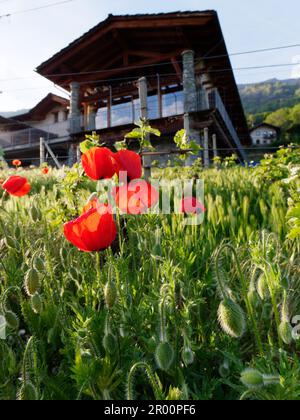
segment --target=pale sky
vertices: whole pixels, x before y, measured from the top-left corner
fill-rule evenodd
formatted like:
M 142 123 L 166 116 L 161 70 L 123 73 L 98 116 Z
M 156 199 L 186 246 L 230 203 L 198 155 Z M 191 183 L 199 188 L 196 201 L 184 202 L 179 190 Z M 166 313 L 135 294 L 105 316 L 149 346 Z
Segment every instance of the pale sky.
M 45 79 L 36 75 L 33 70 L 44 61 L 107 17 L 108 13 L 117 14 L 154 13 L 161 12 L 214 9 L 218 12 L 227 46 L 230 53 L 295 44 L 300 44 L 300 4 L 299 0 L 150 0 L 75 0 L 70 3 L 32 12 L 12 14 L 23 10 L 58 2 L 60 0 L 0 0 L 0 93 L 0 112 L 17 110 L 23 108 L 31 108 L 50 91 L 60 94 L 61 92 Z M 295 47 L 290 49 L 232 57 L 233 68 L 254 66 L 284 64 L 293 64 L 295 66 L 263 69 L 235 70 L 237 83 L 257 82 L 276 77 L 282 79 L 293 77 L 300 77 L 300 47 Z M 9 13 L 13 15 L 9 17 L 1 17 Z

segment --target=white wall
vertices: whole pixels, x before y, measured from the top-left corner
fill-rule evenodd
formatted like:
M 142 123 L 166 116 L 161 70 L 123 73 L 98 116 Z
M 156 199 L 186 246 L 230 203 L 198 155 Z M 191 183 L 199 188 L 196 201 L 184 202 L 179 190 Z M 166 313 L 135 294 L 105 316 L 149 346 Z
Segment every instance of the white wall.
M 251 132 L 252 144 L 255 145 L 269 145 L 273 143 L 273 142 L 277 140 L 277 134 L 276 130 L 267 126 L 262 126 Z M 270 137 L 270 138 L 267 137 L 271 136 Z
M 51 112 L 47 114 L 46 118 L 42 121 L 34 122 L 29 123 L 29 125 L 35 128 L 49 132 L 57 135 L 61 137 L 67 136 L 69 133 L 69 123 L 68 118 L 66 121 L 65 118 L 65 113 L 66 109 L 63 107 L 56 107 L 58 108 L 54 108 Z M 55 117 L 54 115 L 57 111 L 59 116 L 58 122 L 55 122 Z

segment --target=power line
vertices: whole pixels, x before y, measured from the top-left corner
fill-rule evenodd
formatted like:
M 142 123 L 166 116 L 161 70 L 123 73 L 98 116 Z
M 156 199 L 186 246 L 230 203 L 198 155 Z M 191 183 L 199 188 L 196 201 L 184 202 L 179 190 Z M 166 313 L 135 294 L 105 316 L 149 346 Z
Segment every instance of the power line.
M 225 53 L 224 55 L 208 56 L 203 57 L 203 59 L 207 60 L 212 59 L 225 57 L 230 56 L 236 56 L 252 54 L 265 52 L 269 52 L 279 50 L 289 49 L 293 48 L 300 47 L 300 44 L 291 44 L 289 45 L 281 46 L 268 48 L 252 50 L 241 52 L 231 53 L 227 55 Z
M 20 10 L 15 12 L 0 15 L 0 19 L 2 18 L 6 18 L 10 17 L 14 15 L 22 14 L 39 10 L 56 6 L 76 1 L 74 0 L 63 0 L 65 1 L 61 1 L 54 3 L 48 4 L 43 6 L 39 6 L 34 8 Z
M 275 68 L 288 67 L 292 67 L 296 66 L 300 64 L 294 63 L 284 63 L 280 64 L 274 64 L 258 66 L 239 67 L 233 68 L 227 68 L 211 70 L 207 70 L 206 73 L 224 73 L 234 71 L 254 70 Z M 134 76 L 130 77 L 128 76 L 123 78 L 99 79 L 79 83 L 81 86 L 85 85 L 99 83 L 107 83 L 112 82 L 110 83 L 121 81 L 130 81 L 137 80 L 139 76 Z M 18 91 L 32 90 L 43 89 L 47 89 L 47 86 L 39 87 L 32 87 L 13 89 L 2 90 L 3 93 L 7 92 Z M 161 73 L 160 76 L 174 76 L 178 73 L 167 73 L 165 74 Z M 157 74 L 153 75 L 147 75 L 147 78 L 157 77 Z M 59 87 L 69 87 L 69 84 L 63 84 Z M 79 75 L 84 73 L 73 73 L 73 75 Z M 122 68 L 118 69 L 111 69 L 114 70 L 122 70 Z M 91 74 L 99 72 L 91 72 Z M 144 68 L 146 66 L 140 66 Z M 55 89 L 57 87 L 54 85 Z
M 82 72 L 78 72 L 47 74 L 43 75 L 43 77 L 61 77 L 83 75 L 88 75 L 105 73 L 108 71 L 115 71 L 122 70 L 124 71 L 134 69 L 162 66 L 170 64 L 170 60 L 166 62 L 131 66 L 118 68 L 114 68 L 109 70 L 99 70 Z M 229 56 L 235 56 L 251 54 L 272 51 L 287 49 L 292 48 L 300 47 L 300 44 L 291 44 L 289 45 L 281 46 L 261 49 L 239 52 L 228 54 L 211 56 L 207 56 L 207 54 L 203 57 L 199 58 L 199 60 L 206 60 L 226 57 Z M 22 77 L 18 78 L 14 78 L 0 79 L 0 82 L 21 80 L 28 79 L 33 79 L 33 77 Z M 262 67 L 255 67 L 237 68 L 232 70 L 238 70 L 256 68 L 267 68 L 264 66 Z M 296 63 L 288 63 L 290 64 L 276 65 L 277 66 L 293 66 L 298 64 Z M 173 63 L 182 64 L 182 60 L 177 60 Z M 64 3 L 76 0 L 66 0 Z M 55 4 L 61 4 L 60 2 Z

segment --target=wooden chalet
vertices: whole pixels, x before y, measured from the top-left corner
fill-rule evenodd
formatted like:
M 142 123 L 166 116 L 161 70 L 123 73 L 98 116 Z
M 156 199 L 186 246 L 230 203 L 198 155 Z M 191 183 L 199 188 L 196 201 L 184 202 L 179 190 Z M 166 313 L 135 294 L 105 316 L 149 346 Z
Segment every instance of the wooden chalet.
M 161 139 L 152 139 L 160 152 L 175 149 L 173 138 L 178 130 L 185 128 L 191 137 L 205 147 L 204 160 L 206 166 L 214 155 L 236 153 L 242 161 L 247 159 L 244 150 L 251 142 L 241 101 L 219 21 L 217 13 L 213 10 L 201 12 L 179 12 L 160 14 L 116 16 L 112 15 L 38 67 L 37 72 L 70 93 L 70 137 L 61 139 L 51 146 L 56 154 L 60 153 L 59 148 L 68 146 L 70 159 L 75 158 L 76 147 L 84 138 L 86 134 L 95 131 L 100 134 L 102 141 L 110 145 L 123 139 L 124 135 L 134 128 L 134 122 L 141 116 L 147 117 L 153 127 L 158 128 L 162 134 Z

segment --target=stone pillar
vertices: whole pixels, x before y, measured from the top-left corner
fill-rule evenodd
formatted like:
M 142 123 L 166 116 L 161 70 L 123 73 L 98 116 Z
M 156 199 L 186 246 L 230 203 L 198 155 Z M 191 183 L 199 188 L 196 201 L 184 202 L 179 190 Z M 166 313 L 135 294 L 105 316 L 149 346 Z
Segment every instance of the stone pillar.
M 212 137 L 213 143 L 213 154 L 214 158 L 218 157 L 217 141 L 217 135 L 215 134 L 214 133 Z
M 147 120 L 148 118 L 148 95 L 147 80 L 145 77 L 141 77 L 138 82 L 139 90 L 140 108 L 141 118 Z M 152 161 L 151 157 L 147 156 L 143 156 L 143 160 L 144 174 L 146 180 L 149 180 L 151 177 L 151 167 Z M 143 152 L 147 152 L 146 148 Z
M 190 50 L 182 52 L 183 62 L 183 80 L 184 102 L 184 112 L 186 113 L 197 112 L 197 92 L 195 72 L 194 57 L 194 51 Z
M 92 131 L 96 130 L 96 118 L 98 107 L 94 104 L 88 104 L 87 109 L 87 129 L 88 131 Z
M 81 122 L 80 101 L 80 84 L 77 82 L 72 82 L 70 85 L 71 90 L 70 105 L 70 130 L 71 134 L 77 133 L 81 131 Z
M 206 128 L 204 130 L 204 139 L 203 162 L 205 168 L 208 168 L 209 166 L 210 161 L 209 160 L 209 130 L 210 129 Z
M 183 61 L 183 82 L 184 104 L 184 127 L 186 131 L 189 138 L 194 141 L 199 145 L 201 145 L 201 141 L 200 132 L 193 128 L 194 122 L 194 117 L 190 114 L 198 111 L 197 102 L 197 90 L 195 72 L 195 68 L 194 51 L 189 50 L 182 53 Z M 198 157 L 194 156 L 189 156 L 187 163 L 189 166 Z

